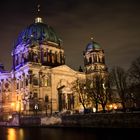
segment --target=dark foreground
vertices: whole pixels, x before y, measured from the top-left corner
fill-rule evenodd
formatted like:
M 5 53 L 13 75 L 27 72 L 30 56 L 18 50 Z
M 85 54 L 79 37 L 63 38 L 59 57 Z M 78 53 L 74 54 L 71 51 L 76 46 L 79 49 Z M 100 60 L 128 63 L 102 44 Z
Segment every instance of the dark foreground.
M 62 116 L 62 123 L 64 126 L 79 127 L 77 126 L 83 127 L 100 128 L 140 128 L 140 112 L 134 113 L 128 112 L 130 113 L 99 113 L 83 115 L 74 115 Z
M 121 140 L 119 139 L 125 140 L 129 139 L 132 140 L 136 140 L 140 139 L 140 138 L 138 131 L 140 130 L 136 129 L 101 129 L 95 128 L 97 129 L 89 128 L 37 128 L 33 127 L 27 128 L 16 128 L 0 127 L 0 140 L 115 140 Z
M 69 127 L 78 128 L 76 127 L 85 128 L 94 128 L 92 129 L 99 128 L 122 128 L 140 128 L 140 112 L 136 112 L 134 113 L 128 112 L 130 113 L 101 113 L 83 114 L 84 115 L 79 114 L 75 114 L 71 115 L 67 114 L 60 116 L 52 116 L 48 117 L 36 116 L 22 116 L 17 114 L 12 117 L 13 118 L 8 121 L 0 121 L 0 126 L 15 127 L 13 126 L 20 127 L 43 127 L 62 128 Z

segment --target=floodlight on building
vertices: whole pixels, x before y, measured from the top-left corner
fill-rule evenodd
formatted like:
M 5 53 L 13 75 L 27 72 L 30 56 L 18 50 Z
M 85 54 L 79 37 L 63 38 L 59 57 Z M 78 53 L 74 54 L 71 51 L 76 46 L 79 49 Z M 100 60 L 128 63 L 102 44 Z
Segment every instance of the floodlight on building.
M 112 109 L 113 107 L 112 103 L 111 105 L 110 103 L 109 108 Z
M 11 107 L 14 107 L 15 105 L 16 104 L 12 102 L 11 105 Z
M 93 111 L 94 112 L 96 112 L 96 108 L 94 106 Z
M 113 105 L 115 106 L 112 108 L 117 109 L 117 105 Z
M 9 120 L 12 119 L 12 115 L 9 115 L 8 118 Z

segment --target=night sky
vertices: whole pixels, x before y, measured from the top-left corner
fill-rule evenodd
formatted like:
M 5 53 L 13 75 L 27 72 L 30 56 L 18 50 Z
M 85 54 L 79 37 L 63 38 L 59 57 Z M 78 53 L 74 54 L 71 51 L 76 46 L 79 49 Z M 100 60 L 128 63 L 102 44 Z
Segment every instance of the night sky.
M 140 56 L 140 5 L 138 0 L 40 0 L 41 8 L 41 16 L 48 25 L 52 26 L 57 33 L 62 39 L 66 57 L 66 64 L 74 69 L 78 69 L 81 64 L 83 67 L 83 52 L 86 46 L 90 42 L 90 38 L 93 37 L 95 41 L 99 43 L 105 51 L 106 59 L 106 65 L 110 68 L 116 65 L 120 66 L 126 69 L 130 66 L 131 62 L 139 56 Z M 11 53 L 13 46 L 13 44 L 16 39 L 21 31 L 27 26 L 34 22 L 36 15 L 37 0 L 1 0 L 0 3 L 0 62 L 4 63 L 6 69 L 10 70 L 12 62 Z

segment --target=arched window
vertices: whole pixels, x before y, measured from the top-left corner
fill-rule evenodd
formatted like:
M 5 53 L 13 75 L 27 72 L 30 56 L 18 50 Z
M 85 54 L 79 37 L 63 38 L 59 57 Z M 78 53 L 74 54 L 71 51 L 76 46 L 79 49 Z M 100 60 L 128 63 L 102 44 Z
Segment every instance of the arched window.
M 57 52 L 55 52 L 54 57 L 54 62 L 57 63 Z
M 57 56 L 57 62 L 60 63 L 60 53 L 58 53 Z
M 34 77 L 36 78 L 33 78 L 33 85 L 38 85 L 39 83 L 38 82 L 38 78 Z
M 33 54 L 34 62 L 38 62 L 37 63 L 39 62 L 37 53 L 35 51 Z
M 19 81 L 17 81 L 17 89 L 19 89 Z
M 34 98 L 38 98 L 38 94 L 35 92 L 33 95 Z
M 74 98 L 73 94 L 69 94 L 67 95 L 68 101 L 68 110 L 70 110 L 74 108 Z
M 47 60 L 47 52 L 44 52 L 43 55 L 43 59 L 45 63 Z
M 106 58 L 102 57 L 102 62 L 105 63 L 105 59 Z
M 51 58 L 50 53 L 51 52 L 48 52 L 47 59 L 48 62 L 52 61 L 51 60 L 50 56 Z
M 49 99 L 48 95 L 45 95 L 45 102 L 48 103 L 49 103 Z
M 20 88 L 23 88 L 23 80 L 20 80 Z
M 52 50 L 50 50 L 50 61 L 52 64 Z
M 45 77 L 43 79 L 43 86 L 47 87 L 48 85 L 48 79 L 49 78 Z
M 89 64 L 93 63 L 92 62 L 92 58 L 90 56 L 89 58 Z
M 26 86 L 28 86 L 28 79 L 26 77 Z
M 94 56 L 94 62 L 96 63 L 97 62 L 97 58 L 95 54 L 94 54 L 93 58 Z
M 56 62 L 55 61 L 54 54 L 52 52 L 52 63 Z

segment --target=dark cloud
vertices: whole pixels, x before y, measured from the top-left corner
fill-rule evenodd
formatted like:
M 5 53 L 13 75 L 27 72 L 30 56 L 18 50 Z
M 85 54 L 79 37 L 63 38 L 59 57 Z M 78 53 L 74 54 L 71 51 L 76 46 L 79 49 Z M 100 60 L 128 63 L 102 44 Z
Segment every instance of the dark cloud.
M 95 40 L 101 44 L 106 53 L 106 62 L 109 67 L 111 67 L 115 65 L 119 65 L 125 68 L 128 68 L 132 60 L 139 56 L 140 48 L 140 42 L 139 38 L 140 34 L 140 28 L 139 30 L 140 20 L 139 16 L 140 14 L 140 4 L 135 0 L 113 0 L 115 1 L 109 0 L 106 1 L 102 0 L 44 0 L 40 0 L 41 6 L 41 15 L 46 22 L 53 27 L 63 40 L 63 43 L 67 60 L 67 64 L 73 68 L 78 69 L 79 65 L 83 65 L 83 58 L 82 53 L 85 48 L 86 44 L 90 41 L 90 37 L 93 36 Z M 6 0 L 0 2 L 1 13 L 0 14 L 0 61 L 4 63 L 9 70 L 10 68 L 11 58 L 10 53 L 11 53 L 14 40 L 16 39 L 20 31 L 28 25 L 32 23 L 36 14 L 36 10 L 37 0 L 14 0 L 10 1 Z

